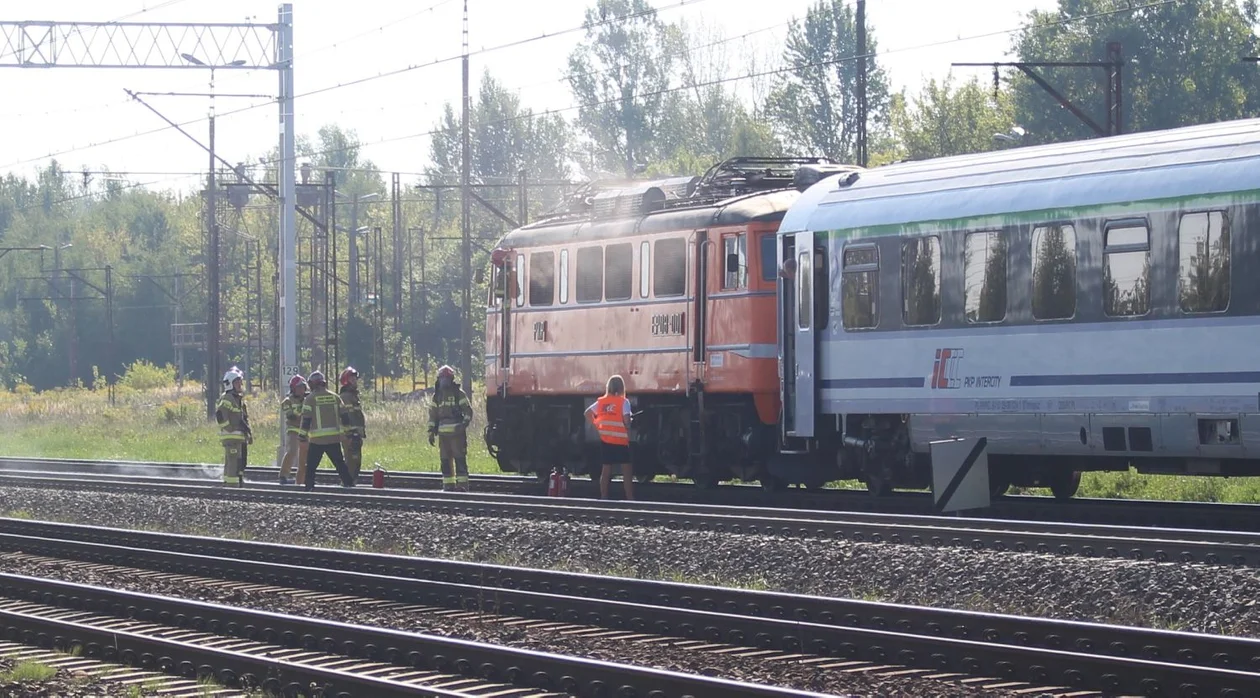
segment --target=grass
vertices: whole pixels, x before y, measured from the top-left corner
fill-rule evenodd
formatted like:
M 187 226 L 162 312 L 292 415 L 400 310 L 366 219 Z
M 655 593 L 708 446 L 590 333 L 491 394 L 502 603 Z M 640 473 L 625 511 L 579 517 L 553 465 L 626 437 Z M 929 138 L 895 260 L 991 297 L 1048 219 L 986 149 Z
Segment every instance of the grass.
M 0 455 L 65 458 L 215 463 L 223 460 L 215 423 L 206 418 L 199 388 L 191 385 L 181 389 L 171 386 L 145 390 L 117 389 L 116 405 L 110 406 L 104 392 L 81 389 L 64 389 L 42 392 L 20 391 L 0 394 Z M 438 471 L 438 450 L 427 443 L 428 402 L 411 400 L 365 403 L 368 437 L 364 447 L 364 470 L 370 471 L 378 462 L 387 470 Z M 278 440 L 278 400 L 262 395 L 247 397 L 256 440 L 249 450 L 250 465 L 269 465 L 274 462 Z M 499 473 L 498 466 L 486 451 L 480 437 L 484 426 L 484 414 L 479 410 L 469 431 L 469 469 L 475 473 Z
M 214 423 L 206 418 L 198 385 L 134 388 L 120 384 L 115 406 L 109 405 L 104 392 L 81 389 L 61 389 L 36 393 L 25 387 L 7 392 L 0 389 L 0 455 L 94 459 L 221 463 L 222 453 Z M 1260 503 L 1260 478 L 1229 478 L 1139 474 L 1133 471 L 1083 474 L 1079 496 L 1088 497 L 1236 503 Z M 370 471 L 377 462 L 390 471 L 438 471 L 438 449 L 427 444 L 427 400 L 373 402 L 369 398 L 365 404 L 369 438 L 364 447 L 364 469 Z M 249 453 L 250 465 L 268 465 L 274 462 L 278 437 L 278 406 L 270 396 L 248 396 L 256 440 Z M 469 468 L 472 473 L 500 473 L 479 437 L 486 423 L 474 390 L 475 418 L 469 432 Z M 831 482 L 828 487 L 864 489 L 858 481 Z M 1012 492 L 1049 495 L 1048 489 L 1017 489 Z
M 27 683 L 43 683 L 55 678 L 58 669 L 41 663 L 28 661 L 16 664 L 12 669 L 0 674 L 0 684 Z

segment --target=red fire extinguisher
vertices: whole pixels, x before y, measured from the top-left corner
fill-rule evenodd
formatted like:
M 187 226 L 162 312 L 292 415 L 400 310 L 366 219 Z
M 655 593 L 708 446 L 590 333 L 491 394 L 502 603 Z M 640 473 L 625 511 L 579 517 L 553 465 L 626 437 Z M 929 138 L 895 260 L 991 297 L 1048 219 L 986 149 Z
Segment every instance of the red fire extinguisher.
M 386 472 L 379 463 L 377 463 L 372 478 L 372 487 L 374 488 L 381 489 L 385 487 L 385 478 Z
M 569 480 L 569 475 L 560 467 L 555 467 L 550 476 L 547 496 L 558 497 L 566 497 L 567 495 Z

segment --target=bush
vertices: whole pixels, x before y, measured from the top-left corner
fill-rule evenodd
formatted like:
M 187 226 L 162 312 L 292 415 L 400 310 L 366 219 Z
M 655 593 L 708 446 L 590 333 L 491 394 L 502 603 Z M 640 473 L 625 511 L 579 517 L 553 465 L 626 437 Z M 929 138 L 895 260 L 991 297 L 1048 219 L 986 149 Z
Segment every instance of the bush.
M 172 424 L 184 424 L 200 417 L 201 405 L 190 399 L 182 398 L 175 401 L 169 401 L 162 405 L 160 410 L 162 422 Z
M 157 366 L 144 360 L 138 360 L 127 368 L 124 375 L 119 382 L 120 385 L 139 391 L 149 390 L 173 386 L 176 378 L 176 368 L 168 364 L 162 367 Z

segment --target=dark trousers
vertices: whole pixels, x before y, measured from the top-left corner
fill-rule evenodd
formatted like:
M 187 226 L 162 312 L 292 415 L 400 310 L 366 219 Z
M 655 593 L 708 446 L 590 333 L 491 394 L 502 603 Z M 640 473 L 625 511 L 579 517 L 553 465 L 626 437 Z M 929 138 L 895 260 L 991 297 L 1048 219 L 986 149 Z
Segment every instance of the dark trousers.
M 343 484 L 350 486 L 354 485 L 354 480 L 350 478 L 349 472 L 340 443 L 324 444 L 309 443 L 306 460 L 306 480 L 304 484 L 307 490 L 314 489 L 316 477 L 316 472 L 325 453 L 333 464 Z
M 351 436 L 350 440 L 345 446 L 345 456 L 349 473 L 353 481 L 357 481 L 361 469 L 362 461 L 362 456 L 363 440 L 356 436 Z

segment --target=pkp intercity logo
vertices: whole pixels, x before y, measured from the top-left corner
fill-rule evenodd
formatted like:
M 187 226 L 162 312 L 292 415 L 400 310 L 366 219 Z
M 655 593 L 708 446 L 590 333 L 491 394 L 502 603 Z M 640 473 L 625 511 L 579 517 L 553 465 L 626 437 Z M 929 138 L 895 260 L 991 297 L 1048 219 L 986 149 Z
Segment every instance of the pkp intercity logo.
M 960 370 L 960 365 L 964 355 L 964 350 L 960 348 L 938 348 L 935 353 L 935 358 L 930 383 L 931 389 L 960 389 L 964 385 Z

